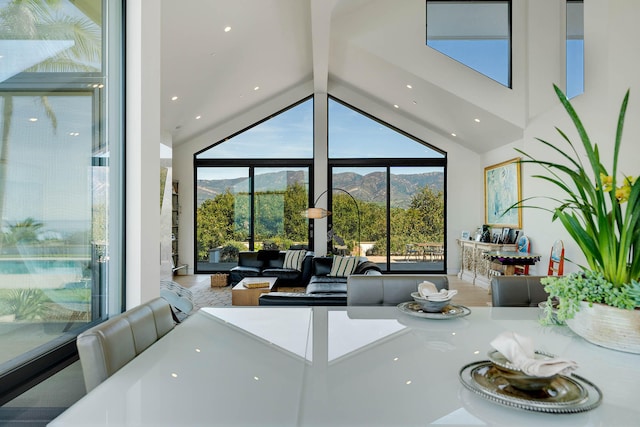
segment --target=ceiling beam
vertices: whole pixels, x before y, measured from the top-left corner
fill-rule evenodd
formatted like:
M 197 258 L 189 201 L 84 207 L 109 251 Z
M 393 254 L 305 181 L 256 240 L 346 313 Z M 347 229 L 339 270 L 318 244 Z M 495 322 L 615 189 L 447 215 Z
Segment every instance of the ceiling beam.
M 327 93 L 328 86 L 329 52 L 330 48 L 331 20 L 331 13 L 338 0 L 310 0 L 310 13 L 313 59 L 313 67 L 314 93 Z

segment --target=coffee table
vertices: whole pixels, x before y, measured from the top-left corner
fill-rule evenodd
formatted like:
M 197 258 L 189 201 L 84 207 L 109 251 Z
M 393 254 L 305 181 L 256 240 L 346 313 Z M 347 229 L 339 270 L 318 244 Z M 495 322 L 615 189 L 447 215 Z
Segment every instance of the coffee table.
M 277 281 L 277 277 L 252 277 L 242 279 L 239 283 L 232 288 L 232 305 L 237 306 L 255 306 L 259 305 L 259 298 L 262 293 L 266 293 L 271 291 Z M 269 282 L 269 287 L 253 288 L 247 288 L 244 284 L 256 283 L 259 282 Z

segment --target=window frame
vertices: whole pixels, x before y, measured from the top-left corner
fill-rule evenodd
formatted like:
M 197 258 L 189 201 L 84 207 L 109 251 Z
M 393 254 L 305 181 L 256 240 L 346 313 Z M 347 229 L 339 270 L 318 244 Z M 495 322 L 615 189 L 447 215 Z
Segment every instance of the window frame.
M 103 283 L 93 284 L 92 297 L 99 296 L 98 301 L 92 301 L 93 320 L 81 327 L 65 333 L 2 364 L 5 368 L 0 374 L 0 407 L 75 362 L 79 359 L 75 340 L 79 333 L 105 320 L 111 303 L 123 310 L 125 306 L 124 220 L 125 204 L 124 182 L 125 148 L 125 75 L 124 71 L 125 57 L 125 24 L 124 1 L 114 2 L 102 0 L 102 72 L 22 72 L 0 83 L 0 91 L 22 93 L 26 95 L 47 92 L 77 92 L 92 93 L 94 108 L 92 135 L 94 155 L 99 153 L 106 141 L 110 141 L 108 158 L 93 156 L 91 166 L 109 166 L 109 184 L 114 188 L 109 198 L 109 209 L 107 213 L 110 222 L 109 243 L 113 254 L 120 254 L 115 262 L 110 264 L 107 278 Z M 106 82 L 106 89 L 90 89 L 87 84 L 101 79 Z M 107 62 L 107 55 L 114 59 Z M 112 122 L 104 122 L 108 116 Z
M 429 270 L 430 273 L 439 274 L 446 274 L 447 256 L 447 176 L 447 166 L 448 158 L 446 152 L 354 106 L 347 103 L 332 95 L 327 96 L 327 105 L 330 100 L 337 102 L 350 109 L 398 133 L 443 155 L 442 158 L 327 158 L 327 189 L 333 188 L 333 169 L 337 167 L 368 167 L 384 167 L 386 171 L 386 231 L 387 259 L 385 273 L 410 274 L 416 272 L 407 270 L 394 270 L 390 269 L 391 257 L 390 244 L 391 236 L 391 184 L 390 175 L 392 167 L 442 167 L 444 175 L 443 197 L 444 207 L 443 213 L 444 217 L 444 261 L 442 270 Z M 332 192 L 328 190 L 328 209 L 332 211 Z M 328 216 L 328 228 L 333 229 L 332 216 Z M 330 127 L 330 119 L 327 117 L 327 126 Z M 313 201 L 309 200 L 310 206 Z M 310 191 L 310 196 L 314 193 Z
M 280 167 L 307 168 L 309 180 L 308 187 L 309 195 L 313 195 L 314 158 L 271 158 L 267 159 L 251 158 L 198 158 L 199 155 L 265 122 L 307 101 L 315 102 L 313 95 L 309 95 L 274 113 L 269 115 L 254 123 L 200 150 L 193 154 L 193 187 L 194 191 L 193 204 L 193 262 L 195 274 L 217 272 L 213 270 L 201 270 L 198 266 L 198 246 L 197 237 L 198 225 L 197 221 L 198 205 L 197 193 L 198 167 L 247 167 L 249 171 L 248 177 L 250 181 L 250 201 L 251 223 L 249 227 L 249 250 L 255 250 L 255 205 L 256 201 L 254 187 L 255 183 L 254 176 L 254 168 L 276 168 Z M 309 247 L 313 247 L 313 239 L 308 230 L 308 237 Z M 315 126 L 315 119 L 312 124 L 312 133 Z
M 510 89 L 513 89 L 513 50 L 512 5 L 512 0 L 452 0 L 458 3 L 507 3 L 507 23 L 509 35 L 508 42 L 509 42 L 508 55 L 507 84 L 505 86 L 503 83 L 463 62 L 441 51 L 430 46 L 428 42 L 428 25 L 425 25 L 425 45 L 472 70 Z M 446 3 L 446 1 L 440 0 L 425 0 L 425 22 L 428 22 L 428 3 Z

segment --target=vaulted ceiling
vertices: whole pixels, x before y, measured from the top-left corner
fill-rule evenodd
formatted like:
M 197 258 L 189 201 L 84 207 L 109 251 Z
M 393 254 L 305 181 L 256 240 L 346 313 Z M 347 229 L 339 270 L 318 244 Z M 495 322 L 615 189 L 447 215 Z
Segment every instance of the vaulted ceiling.
M 393 111 L 476 152 L 481 153 L 521 138 L 525 119 L 518 97 L 509 89 L 425 46 L 425 0 L 223 0 L 162 0 L 162 128 L 172 134 L 174 146 L 187 141 L 294 87 L 311 82 L 315 93 L 337 94 L 347 89 L 376 104 L 386 106 Z M 368 105 L 354 105 L 366 113 Z

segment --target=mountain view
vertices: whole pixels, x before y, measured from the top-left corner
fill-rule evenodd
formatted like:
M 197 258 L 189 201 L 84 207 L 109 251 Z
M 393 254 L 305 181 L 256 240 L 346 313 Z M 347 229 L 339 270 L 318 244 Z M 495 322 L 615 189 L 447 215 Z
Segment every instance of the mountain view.
M 386 172 L 374 172 L 364 175 L 351 172 L 346 172 L 333 175 L 333 187 L 346 190 L 358 200 L 383 204 L 386 204 Z M 419 174 L 405 174 L 399 175 L 391 174 L 391 200 L 393 206 L 406 208 L 410 202 L 412 195 L 420 189 L 426 186 L 436 191 L 444 191 L 444 172 L 430 172 Z M 224 193 L 229 187 L 233 193 L 245 193 L 249 191 L 247 178 L 239 178 L 235 179 L 207 180 L 198 180 L 197 189 L 198 207 L 205 200 L 214 198 L 218 195 Z M 280 190 L 286 187 L 287 183 L 302 182 L 308 181 L 303 171 L 282 171 L 280 172 L 262 174 L 256 176 L 256 191 L 260 192 Z

